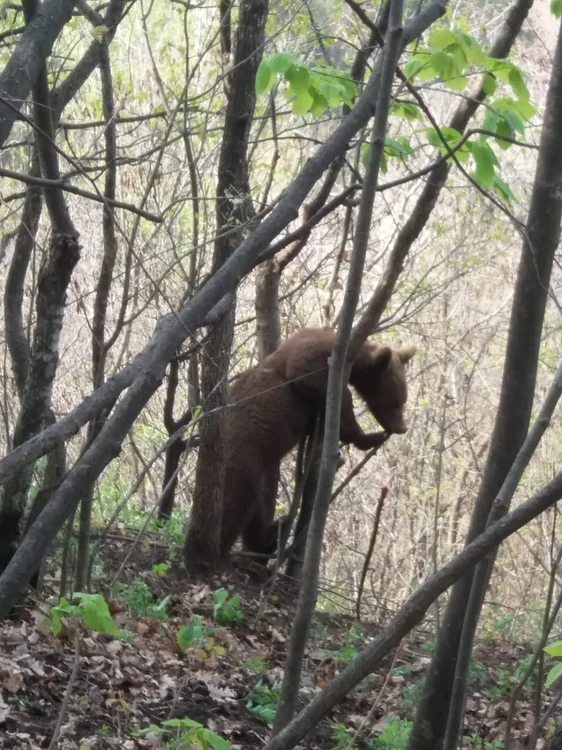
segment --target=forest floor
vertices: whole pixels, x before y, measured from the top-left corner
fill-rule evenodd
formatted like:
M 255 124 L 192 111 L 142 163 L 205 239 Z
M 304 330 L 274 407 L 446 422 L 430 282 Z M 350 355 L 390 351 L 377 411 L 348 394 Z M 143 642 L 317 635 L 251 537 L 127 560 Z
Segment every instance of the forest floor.
M 18 609 L 17 616 L 0 624 L 0 749 L 31 750 L 49 747 L 70 680 L 71 688 L 56 748 L 78 750 L 109 748 L 152 750 L 178 735 L 157 733 L 164 722 L 174 717 L 193 720 L 224 737 L 233 749 L 256 750 L 264 746 L 273 712 L 296 601 L 296 590 L 281 579 L 264 608 L 261 593 L 268 584 L 245 565 L 206 582 L 190 580 L 178 566 L 166 567 L 170 548 L 146 542 L 137 547 L 127 561 L 110 604 L 114 621 L 125 634 L 121 639 L 81 628 L 66 627 L 55 637 L 46 616 L 53 602 L 27 603 Z M 420 694 L 433 644 L 419 632 L 405 640 L 377 673 L 364 681 L 300 747 L 312 750 L 366 750 L 370 748 L 402 750 Z M 506 717 L 512 692 L 529 659 L 530 650 L 505 638 L 478 642 L 474 652 L 463 742 L 464 748 L 502 748 Z M 310 700 L 377 633 L 377 625 L 367 622 L 356 623 L 350 616 L 316 613 L 308 646 L 301 706 Z M 513 723 L 511 750 L 523 750 L 534 722 L 532 686 L 525 686 L 518 697 Z M 110 581 L 130 551 L 131 541 L 116 536 L 104 552 L 105 574 Z M 241 601 L 217 603 L 216 591 L 223 588 Z M 80 631 L 80 658 L 76 660 L 75 645 Z M 183 651 L 178 644 L 177 633 L 183 627 Z M 542 748 L 545 732 L 536 746 Z

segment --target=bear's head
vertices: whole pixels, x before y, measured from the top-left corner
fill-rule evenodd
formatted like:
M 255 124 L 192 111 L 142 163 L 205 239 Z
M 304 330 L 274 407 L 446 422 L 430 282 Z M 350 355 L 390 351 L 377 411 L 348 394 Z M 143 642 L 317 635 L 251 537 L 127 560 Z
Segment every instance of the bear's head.
M 407 385 L 405 365 L 409 362 L 416 352 L 415 346 L 394 350 L 387 346 L 380 346 L 370 343 L 366 343 L 352 364 L 350 382 L 366 403 L 369 410 L 385 431 L 391 434 L 403 434 L 408 430 L 404 417 L 404 408 L 407 401 Z

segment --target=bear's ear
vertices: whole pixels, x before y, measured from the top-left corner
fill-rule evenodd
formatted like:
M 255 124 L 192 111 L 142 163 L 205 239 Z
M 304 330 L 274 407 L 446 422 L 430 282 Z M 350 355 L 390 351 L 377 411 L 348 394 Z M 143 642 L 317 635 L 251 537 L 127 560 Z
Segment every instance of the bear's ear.
M 399 350 L 398 349 L 397 353 L 400 359 L 403 364 L 407 364 L 412 358 L 415 354 L 417 350 L 416 346 L 413 345 Z
M 382 370 L 387 368 L 390 363 L 392 355 L 392 351 L 390 347 L 384 346 L 380 346 L 373 354 L 371 360 L 372 365 L 377 368 Z

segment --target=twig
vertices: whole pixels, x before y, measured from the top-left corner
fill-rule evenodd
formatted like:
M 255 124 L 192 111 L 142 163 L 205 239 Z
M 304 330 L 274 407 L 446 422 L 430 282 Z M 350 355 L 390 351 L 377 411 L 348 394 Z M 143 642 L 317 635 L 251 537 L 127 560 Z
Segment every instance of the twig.
M 9 178 L 30 185 L 35 185 L 46 188 L 57 188 L 70 193 L 110 206 L 123 209 L 136 214 L 146 219 L 155 223 L 162 223 L 163 217 L 138 208 L 132 204 L 117 200 L 111 200 L 101 195 L 87 191 L 72 185 L 67 184 L 62 180 L 52 180 L 39 177 L 35 177 L 10 170 L 0 168 L 0 176 Z
M 356 617 L 359 622 L 361 618 L 360 610 L 362 594 L 364 589 L 365 580 L 378 534 L 379 525 L 383 507 L 388 491 L 388 487 L 382 487 L 376 508 L 373 528 L 360 579 L 356 605 Z
M 55 750 L 63 723 L 78 674 L 80 663 L 80 634 L 79 627 L 77 624 L 75 635 L 74 660 L 73 667 L 58 716 L 54 731 L 48 750 Z

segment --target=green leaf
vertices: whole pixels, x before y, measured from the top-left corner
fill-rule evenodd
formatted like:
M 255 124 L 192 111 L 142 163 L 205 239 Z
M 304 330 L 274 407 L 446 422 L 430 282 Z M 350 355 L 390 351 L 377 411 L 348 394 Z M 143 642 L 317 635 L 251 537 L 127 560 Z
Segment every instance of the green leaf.
M 208 744 L 215 750 L 232 750 L 231 745 L 225 740 L 214 732 L 208 731 L 206 737 Z
M 385 154 L 383 149 L 383 151 L 380 156 L 380 160 L 379 169 L 382 174 L 386 174 L 388 170 L 386 154 Z
M 275 73 L 284 74 L 294 65 L 299 65 L 293 54 L 286 52 L 280 52 L 269 58 L 269 64 L 271 68 Z
M 499 119 L 495 127 L 494 132 L 501 136 L 505 136 L 513 138 L 515 134 L 512 129 L 508 122 L 504 119 Z M 503 150 L 507 150 L 509 148 L 514 144 L 510 142 L 500 138 L 496 140 L 497 145 Z
M 562 641 L 557 641 L 550 644 L 543 649 L 546 653 L 552 656 L 557 657 L 562 657 Z
M 229 595 L 228 590 L 224 588 L 220 588 L 215 591 L 213 595 L 213 600 L 215 605 L 220 605 L 225 602 Z
M 314 94 L 312 107 L 311 105 L 310 109 L 311 113 L 318 118 L 322 116 L 326 111 L 329 107 L 328 101 L 326 99 L 322 94 L 315 92 Z
M 525 120 L 529 120 L 536 114 L 537 110 L 529 101 L 525 100 L 519 100 L 515 103 L 515 107 L 518 112 Z
M 53 634 L 56 636 L 61 632 L 62 628 L 62 624 L 63 616 L 61 612 L 55 606 L 51 610 L 51 626 Z
M 524 81 L 521 71 L 517 68 L 513 67 L 509 74 L 509 82 L 517 98 L 525 101 L 529 101 L 530 95 L 528 89 Z
M 442 28 L 433 32 L 429 36 L 429 46 L 434 50 L 444 50 L 452 45 L 458 45 L 457 39 L 451 30 L 447 28 Z
M 562 662 L 560 662 L 551 669 L 548 674 L 546 678 L 546 686 L 549 687 L 557 679 L 562 675 Z
M 429 58 L 427 54 L 422 53 L 413 56 L 404 66 L 404 72 L 408 79 L 418 78 L 420 80 L 429 80 L 435 77 L 435 73 L 429 64 Z
M 290 68 L 286 75 L 287 80 L 290 81 L 290 90 L 296 95 L 304 91 L 308 91 L 310 84 L 310 75 L 308 70 L 302 66 Z
M 367 144 L 362 144 L 361 149 L 361 162 L 364 168 L 366 168 L 368 164 L 370 156 L 371 150 L 370 146 Z
M 93 28 L 90 32 L 95 41 L 99 43 L 103 42 L 104 35 L 108 33 L 108 27 L 104 25 L 100 25 Z
M 438 51 L 430 55 L 429 64 L 442 80 L 446 80 L 452 77 L 454 73 L 454 62 L 450 55 L 442 51 Z
M 551 11 L 556 18 L 560 18 L 562 14 L 562 0 L 551 0 L 551 4 L 550 7 Z
M 482 187 L 486 188 L 492 186 L 494 182 L 495 172 L 494 168 L 497 161 L 495 155 L 487 143 L 479 142 L 474 142 L 469 145 L 476 167 L 473 177 Z
M 256 76 L 255 89 L 257 95 L 266 94 L 271 90 L 275 81 L 275 73 L 267 60 L 262 60 L 258 68 Z
M 171 597 L 171 594 L 162 599 L 161 602 L 157 605 L 156 610 L 159 611 L 165 611 L 167 605 Z
M 79 612 L 85 624 L 93 630 L 103 633 L 107 633 L 118 636 L 119 632 L 110 614 L 107 603 L 101 594 L 77 593 L 73 595 L 80 600 Z
M 410 121 L 421 120 L 423 119 L 418 107 L 416 104 L 408 102 L 394 102 L 391 108 L 392 114 Z
M 509 75 L 512 68 L 512 64 L 508 61 L 501 59 L 503 60 L 495 60 L 492 66 L 492 70 L 497 78 L 505 83 L 509 83 Z
M 197 729 L 204 728 L 202 724 L 194 720 L 187 718 L 175 718 L 167 720 L 161 722 L 162 726 L 176 728 L 180 729 L 191 728 Z
M 447 154 L 448 152 L 443 143 L 442 137 L 452 148 L 462 137 L 461 134 L 455 129 L 445 126 L 440 129 L 441 136 L 434 128 L 427 129 L 426 133 L 429 143 L 439 149 L 443 154 Z
M 468 65 L 468 61 L 465 53 L 462 47 L 457 44 L 450 51 L 455 66 L 454 69 L 457 75 L 460 76 Z
M 412 149 L 407 138 L 401 137 L 395 139 L 389 136 L 386 136 L 385 141 L 385 150 L 388 155 L 405 158 L 412 154 Z
M 519 103 L 508 97 L 502 97 L 495 100 L 491 105 L 494 108 L 496 116 L 505 120 L 509 125 L 512 131 L 512 136 L 517 132 L 523 135 L 525 128 L 524 123 L 517 108 Z M 488 117 L 485 118 L 485 123 L 490 121 Z
M 508 185 L 497 175 L 495 175 L 492 187 L 498 196 L 507 202 L 513 201 L 514 197 L 513 193 Z
M 293 114 L 300 116 L 304 116 L 311 108 L 313 104 L 314 100 L 310 93 L 307 91 L 301 93 L 294 99 L 292 107 Z
M 485 68 L 489 65 L 490 58 L 486 55 L 476 40 L 468 34 L 459 30 L 455 30 L 453 33 L 459 44 L 462 48 L 469 62 Z
M 484 77 L 482 85 L 484 91 L 487 96 L 491 96 L 495 93 L 497 86 L 495 79 L 491 74 L 487 73 Z
M 455 91 L 461 91 L 465 89 L 468 83 L 468 79 L 463 76 L 457 76 L 444 81 L 444 85 L 448 88 Z
M 319 83 L 318 92 L 324 96 L 328 102 L 330 106 L 337 106 L 341 100 L 341 91 L 340 86 L 336 83 L 324 80 Z

